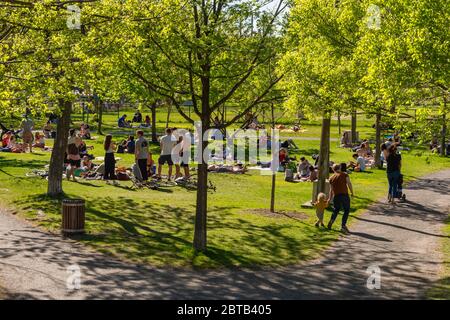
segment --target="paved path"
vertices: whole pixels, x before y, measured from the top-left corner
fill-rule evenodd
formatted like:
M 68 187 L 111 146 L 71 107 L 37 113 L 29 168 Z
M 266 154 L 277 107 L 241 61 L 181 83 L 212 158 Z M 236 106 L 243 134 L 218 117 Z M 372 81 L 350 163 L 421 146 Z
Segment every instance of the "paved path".
M 299 266 L 292 266 L 275 269 L 236 269 L 199 271 L 179 269 L 166 269 L 129 265 L 90 251 L 84 247 L 71 241 L 61 241 L 60 237 L 41 232 L 7 213 L 0 213 L 0 283 L 17 298 L 50 299 L 203 299 L 219 298 L 228 299 L 242 298 L 251 299 L 266 298 L 270 299 L 351 298 L 421 298 L 428 287 L 438 279 L 438 273 L 442 265 L 442 258 L 438 252 L 439 241 L 444 237 L 440 230 L 450 208 L 450 171 L 445 171 L 417 181 L 406 190 L 408 201 L 394 207 L 383 203 L 374 205 L 357 219 L 352 228 L 353 234 L 338 241 L 319 259 Z M 81 290 L 70 291 L 66 287 L 67 267 L 72 264 L 79 264 L 82 274 Z M 381 290 L 368 290 L 366 286 L 367 277 L 366 270 L 373 263 L 381 268 Z

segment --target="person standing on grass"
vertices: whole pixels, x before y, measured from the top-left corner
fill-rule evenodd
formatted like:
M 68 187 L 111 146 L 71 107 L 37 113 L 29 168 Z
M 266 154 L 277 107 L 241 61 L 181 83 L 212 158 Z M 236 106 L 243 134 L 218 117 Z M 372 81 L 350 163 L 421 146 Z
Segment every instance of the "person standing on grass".
M 172 129 L 168 128 L 165 130 L 166 134 L 166 135 L 162 137 L 160 141 L 161 153 L 160 157 L 158 161 L 159 166 L 158 167 L 158 178 L 161 178 L 161 176 L 163 165 L 167 163 L 169 166 L 168 179 L 170 182 L 172 173 L 172 168 L 174 163 L 172 157 L 172 151 L 175 146 L 177 143 L 172 134 Z
M 334 174 L 329 179 L 331 189 L 328 201 L 329 203 L 333 198 L 333 213 L 331 219 L 328 224 L 328 229 L 331 229 L 332 226 L 337 217 L 337 216 L 342 207 L 344 211 L 342 219 L 341 227 L 341 231 L 345 233 L 350 233 L 346 225 L 348 218 L 350 210 L 350 198 L 348 192 L 349 189 L 352 197 L 354 196 L 352 184 L 348 175 L 346 172 L 342 172 L 341 165 L 335 164 L 333 167 Z
M 28 146 L 31 154 L 32 152 L 32 148 L 33 140 L 34 140 L 32 131 L 34 126 L 34 122 L 29 118 L 27 113 L 21 123 L 22 135 L 23 142 L 26 150 Z
M 144 181 L 148 181 L 147 160 L 148 162 L 149 154 L 149 145 L 148 141 L 144 138 L 144 131 L 142 130 L 138 130 L 137 133 L 137 139 L 135 143 L 135 157 L 136 163 L 140 169 L 143 180 Z
M 387 166 L 387 176 L 389 185 L 388 200 L 389 203 L 394 203 L 394 200 L 397 195 L 400 176 L 401 166 L 401 160 L 402 160 L 401 156 L 397 151 L 397 146 L 395 143 L 390 145 L 385 154 Z
M 81 159 L 80 152 L 79 148 L 82 142 L 81 138 L 76 135 L 75 129 L 69 129 L 69 135 L 66 152 L 67 156 L 67 161 L 69 165 L 67 168 L 66 175 L 67 180 L 70 180 L 70 177 L 73 177 L 73 180 L 76 181 L 75 174 L 75 170 L 81 166 Z
M 104 144 L 105 156 L 105 172 L 103 178 L 109 185 L 109 181 L 112 180 L 114 184 L 117 184 L 116 179 L 115 170 L 115 166 L 116 160 L 115 162 L 114 152 L 116 147 L 112 141 L 112 134 L 111 136 L 110 134 L 106 136 Z

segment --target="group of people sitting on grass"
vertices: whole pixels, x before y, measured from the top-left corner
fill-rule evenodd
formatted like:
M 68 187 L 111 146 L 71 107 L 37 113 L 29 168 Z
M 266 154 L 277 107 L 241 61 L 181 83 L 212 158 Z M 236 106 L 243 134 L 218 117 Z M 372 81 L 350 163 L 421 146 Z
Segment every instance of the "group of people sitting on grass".
M 89 154 L 89 150 L 93 150 L 93 146 L 87 146 L 83 140 L 81 132 L 77 133 L 75 129 L 70 129 L 67 144 L 65 160 L 64 162 L 66 167 L 66 176 L 69 181 L 71 177 L 75 180 L 76 172 L 80 171 L 85 175 L 93 169 L 92 158 L 93 160 L 94 156 Z M 83 159 L 83 168 L 82 170 L 82 161 Z
M 437 137 L 433 137 L 429 145 L 430 149 L 431 152 L 434 153 L 441 154 L 442 145 Z M 446 156 L 450 156 L 450 143 L 448 140 L 447 143 L 445 145 L 445 154 Z
M 158 166 L 157 170 L 149 147 L 149 143 L 142 130 L 138 130 L 136 140 L 133 135 L 118 145 L 113 142 L 112 135 L 106 135 L 103 147 L 105 155 L 103 163 L 98 166 L 94 165 L 92 161 L 94 157 L 86 152 L 91 147 L 87 147 L 82 138 L 81 134 L 72 129 L 69 132 L 66 154 L 66 178 L 76 180 L 76 175 L 89 179 L 101 179 L 105 180 L 109 183 L 117 184 L 117 180 L 128 180 L 124 168 L 116 168 L 116 163 L 115 152 L 125 152 L 134 154 L 135 158 L 135 163 L 130 170 L 143 182 L 148 181 L 151 176 L 157 180 L 161 179 L 163 166 L 168 164 L 168 180 L 183 178 L 189 180 L 190 174 L 188 157 L 184 157 L 190 149 L 190 139 L 186 139 L 186 135 L 179 135 L 175 136 L 173 133 L 174 129 L 167 128 L 165 132 L 166 134 L 160 138 L 160 143 L 161 153 L 158 162 Z M 172 178 L 173 166 L 175 166 L 175 174 Z M 175 156 L 173 151 L 177 146 L 177 153 Z
M 2 135 L 2 146 L 0 149 L 1 152 L 24 153 L 26 148 L 25 144 L 21 143 L 18 142 L 15 135 L 12 131 L 9 131 Z
M 151 127 L 151 120 L 149 116 L 147 115 L 146 114 L 145 119 L 143 122 L 143 117 L 140 111 L 136 111 L 134 115 L 132 120 L 127 120 L 128 115 L 124 114 L 118 119 L 118 127 L 121 128 L 131 128 L 133 127 L 132 123 L 138 123 L 140 128 L 147 128 Z

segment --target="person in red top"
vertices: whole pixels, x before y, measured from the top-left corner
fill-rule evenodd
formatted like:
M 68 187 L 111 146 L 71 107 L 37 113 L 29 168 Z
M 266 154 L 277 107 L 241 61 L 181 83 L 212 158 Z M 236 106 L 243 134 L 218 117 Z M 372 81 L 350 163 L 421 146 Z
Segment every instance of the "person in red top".
M 2 148 L 7 148 L 10 144 L 12 133 L 13 132 L 9 131 L 3 135 L 2 140 Z
M 282 148 L 281 148 L 279 152 L 279 163 L 280 165 L 284 165 L 288 160 L 288 154 L 286 149 Z
M 329 180 L 331 188 L 329 198 L 328 200 L 330 203 L 333 198 L 333 213 L 331 219 L 328 224 L 328 229 L 331 229 L 332 226 L 337 217 L 337 216 L 342 207 L 345 213 L 342 218 L 341 231 L 345 233 L 350 233 L 346 225 L 348 218 L 350 210 L 350 198 L 348 192 L 349 189 L 352 197 L 354 196 L 352 184 L 349 177 L 347 173 L 341 171 L 341 167 L 338 163 L 333 166 L 334 173 Z

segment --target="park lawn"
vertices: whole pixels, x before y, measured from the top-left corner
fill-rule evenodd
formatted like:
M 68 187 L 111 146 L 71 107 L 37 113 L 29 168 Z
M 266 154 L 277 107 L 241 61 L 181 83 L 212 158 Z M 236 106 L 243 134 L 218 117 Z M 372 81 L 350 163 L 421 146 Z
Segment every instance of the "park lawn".
M 210 178 L 217 187 L 217 192 L 209 194 L 208 233 L 208 252 L 196 255 L 192 248 L 196 192 L 177 187 L 170 187 L 159 191 L 149 190 L 134 191 L 128 188 L 130 182 L 121 182 L 119 187 L 110 186 L 101 181 L 64 182 L 65 197 L 86 199 L 87 205 L 86 235 L 77 237 L 79 241 L 100 251 L 129 261 L 160 266 L 222 267 L 270 265 L 275 266 L 301 262 L 315 257 L 339 237 L 338 220 L 334 230 L 330 231 L 314 228 L 315 214 L 313 209 L 302 209 L 299 205 L 311 199 L 312 183 L 286 183 L 282 174 L 277 175 L 276 209 L 280 214 L 268 215 L 264 209 L 269 208 L 271 179 L 254 171 L 244 175 L 210 174 Z M 46 195 L 46 181 L 39 178 L 26 178 L 25 174 L 35 168 L 43 168 L 50 158 L 50 152 L 39 152 L 32 154 L 16 154 L 0 153 L 0 200 L 3 204 L 16 210 L 20 216 L 49 231 L 60 232 L 60 199 L 49 199 Z M 352 202 L 352 216 L 360 214 L 369 204 L 384 196 L 387 189 L 387 180 L 384 170 L 372 170 L 366 173 L 355 173 L 351 174 L 356 196 Z M 450 159 L 436 156 L 415 147 L 415 151 L 403 152 L 404 160 L 403 170 L 407 181 L 449 166 Z M 297 158 L 318 153 L 319 141 L 295 139 L 300 149 L 293 153 Z M 350 160 L 352 152 L 339 148 L 332 142 L 331 159 L 337 162 Z M 100 137 L 94 141 L 89 141 L 87 145 L 93 145 L 95 156 L 103 156 L 101 145 L 104 138 Z M 129 166 L 133 161 L 133 156 L 120 154 L 121 160 L 118 165 Z M 113 124 L 104 126 L 117 133 Z M 126 135 L 114 135 L 117 142 Z M 155 155 L 159 146 L 152 145 L 152 149 Z M 315 124 L 305 128 L 313 130 L 319 125 Z M 336 135 L 337 127 L 333 124 L 332 133 Z M 331 213 L 329 209 L 326 214 L 327 221 Z M 111 115 L 111 121 L 117 118 Z M 352 217 L 349 221 L 351 229 Z
M 440 276 L 440 278 L 434 286 L 429 290 L 427 294 L 428 298 L 438 300 L 446 300 L 450 299 L 450 216 L 447 218 L 445 227 L 443 229 L 443 234 L 447 236 L 443 238 L 442 243 L 441 243 L 444 262 Z

